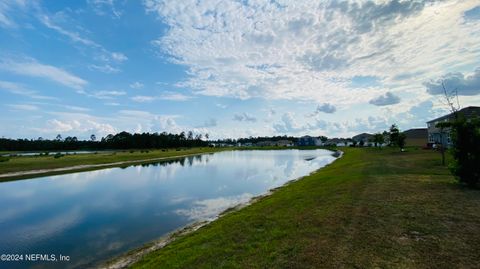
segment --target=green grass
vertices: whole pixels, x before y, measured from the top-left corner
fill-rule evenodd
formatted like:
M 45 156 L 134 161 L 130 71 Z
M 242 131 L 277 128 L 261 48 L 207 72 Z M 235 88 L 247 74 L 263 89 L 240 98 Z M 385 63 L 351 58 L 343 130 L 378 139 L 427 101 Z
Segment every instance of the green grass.
M 412 149 L 403 153 L 391 150 L 345 148 L 345 155 L 341 159 L 311 175 L 277 190 L 274 194 L 238 211 L 232 212 L 193 233 L 181 237 L 164 248 L 149 254 L 132 267 L 136 268 L 470 268 L 479 267 L 480 249 L 480 191 L 468 189 L 457 185 L 447 169 L 440 165 L 440 155 L 435 152 Z
M 225 150 L 225 148 L 192 148 L 190 149 L 185 149 L 151 150 L 129 150 L 113 152 L 100 152 L 96 154 L 74 154 L 64 155 L 59 158 L 55 158 L 53 153 L 47 156 L 27 156 L 9 157 L 8 161 L 0 162 L 0 174 L 23 171 L 50 169 L 83 165 L 107 164 L 111 163 L 129 161 L 138 161 L 159 158 L 174 158 L 177 156 L 183 155 L 198 154 Z M 27 177 L 30 178 L 34 176 L 30 175 L 23 177 L 0 178 L 0 181 L 5 181 Z M 67 172 L 56 172 L 39 174 L 35 176 L 42 176 L 54 174 L 58 174 L 72 172 L 71 170 Z M 74 171 L 79 171 L 99 169 L 100 168 L 90 168 L 86 169 L 79 169 Z

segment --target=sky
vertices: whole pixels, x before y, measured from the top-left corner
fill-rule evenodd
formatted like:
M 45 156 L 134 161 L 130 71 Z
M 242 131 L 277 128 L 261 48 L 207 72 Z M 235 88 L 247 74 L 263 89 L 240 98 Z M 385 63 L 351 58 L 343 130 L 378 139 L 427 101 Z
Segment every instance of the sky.
M 203 134 L 208 133 L 213 139 L 277 135 L 347 137 L 364 132 L 371 133 L 386 130 L 394 122 L 403 130 L 427 126 L 425 122 L 448 112 L 442 101 L 442 82 L 448 90 L 457 90 L 461 107 L 480 105 L 480 0 L 450 1 L 414 1 L 386 0 L 370 1 L 196 0 L 172 1 L 150 0 L 102 0 L 70 1 L 0 0 L 0 136 L 10 138 L 53 138 L 58 134 L 86 139 L 92 134 L 101 137 L 121 131 L 136 132 L 179 132 L 191 130 Z

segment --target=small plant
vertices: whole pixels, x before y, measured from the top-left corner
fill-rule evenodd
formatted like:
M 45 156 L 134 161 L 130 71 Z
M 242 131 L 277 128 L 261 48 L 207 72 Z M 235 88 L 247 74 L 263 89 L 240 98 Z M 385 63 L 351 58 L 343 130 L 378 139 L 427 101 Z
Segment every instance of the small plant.
M 5 162 L 9 161 L 10 158 L 4 156 L 0 156 L 0 162 Z
M 56 159 L 63 157 L 64 155 L 60 153 L 56 153 L 54 156 L 55 160 Z

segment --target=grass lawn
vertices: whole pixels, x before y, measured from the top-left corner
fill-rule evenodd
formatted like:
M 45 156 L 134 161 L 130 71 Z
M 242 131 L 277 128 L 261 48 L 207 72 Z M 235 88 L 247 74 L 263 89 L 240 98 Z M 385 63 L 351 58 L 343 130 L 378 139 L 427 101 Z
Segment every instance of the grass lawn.
M 440 166 L 440 155 L 435 152 L 414 149 L 403 153 L 388 149 L 364 149 L 346 148 L 344 157 L 325 168 L 315 173 L 278 190 L 273 194 L 246 208 L 230 213 L 197 231 L 182 237 L 160 250 L 149 254 L 133 268 L 342 268 L 480 268 L 480 191 L 468 189 L 458 185 L 445 167 Z
M 177 149 L 169 149 L 164 151 L 160 150 L 130 150 L 111 152 L 100 152 L 97 154 L 84 154 L 68 155 L 58 158 L 54 158 L 53 154 L 46 156 L 28 156 L 10 157 L 8 161 L 0 162 L 0 174 L 14 172 L 44 169 L 50 169 L 83 165 L 105 164 L 118 162 L 142 160 L 173 157 L 183 155 L 198 154 L 217 151 L 225 149 L 206 148 L 196 148 L 176 150 Z M 0 181 L 9 180 L 13 178 L 0 178 Z M 93 170 L 91 169 L 79 169 L 82 170 Z M 60 174 L 58 173 L 48 173 L 51 174 Z

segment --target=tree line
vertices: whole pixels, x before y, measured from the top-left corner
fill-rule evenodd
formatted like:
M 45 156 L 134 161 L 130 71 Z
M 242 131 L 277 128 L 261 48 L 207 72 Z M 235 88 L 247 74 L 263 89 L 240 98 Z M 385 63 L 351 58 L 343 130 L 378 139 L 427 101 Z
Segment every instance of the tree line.
M 124 131 L 116 134 L 110 134 L 98 140 L 95 135 L 91 135 L 89 140 L 79 140 L 76 136 L 70 136 L 63 138 L 59 133 L 54 140 L 40 138 L 36 139 L 16 139 L 0 138 L 0 150 L 5 151 L 50 151 L 73 150 L 94 150 L 117 149 L 134 149 L 157 148 L 199 147 L 208 146 L 208 142 L 202 139 L 204 138 L 208 139 L 208 134 L 195 134 L 191 131 L 178 134 L 166 133 L 167 132 L 157 133 L 138 133 L 132 134 Z

